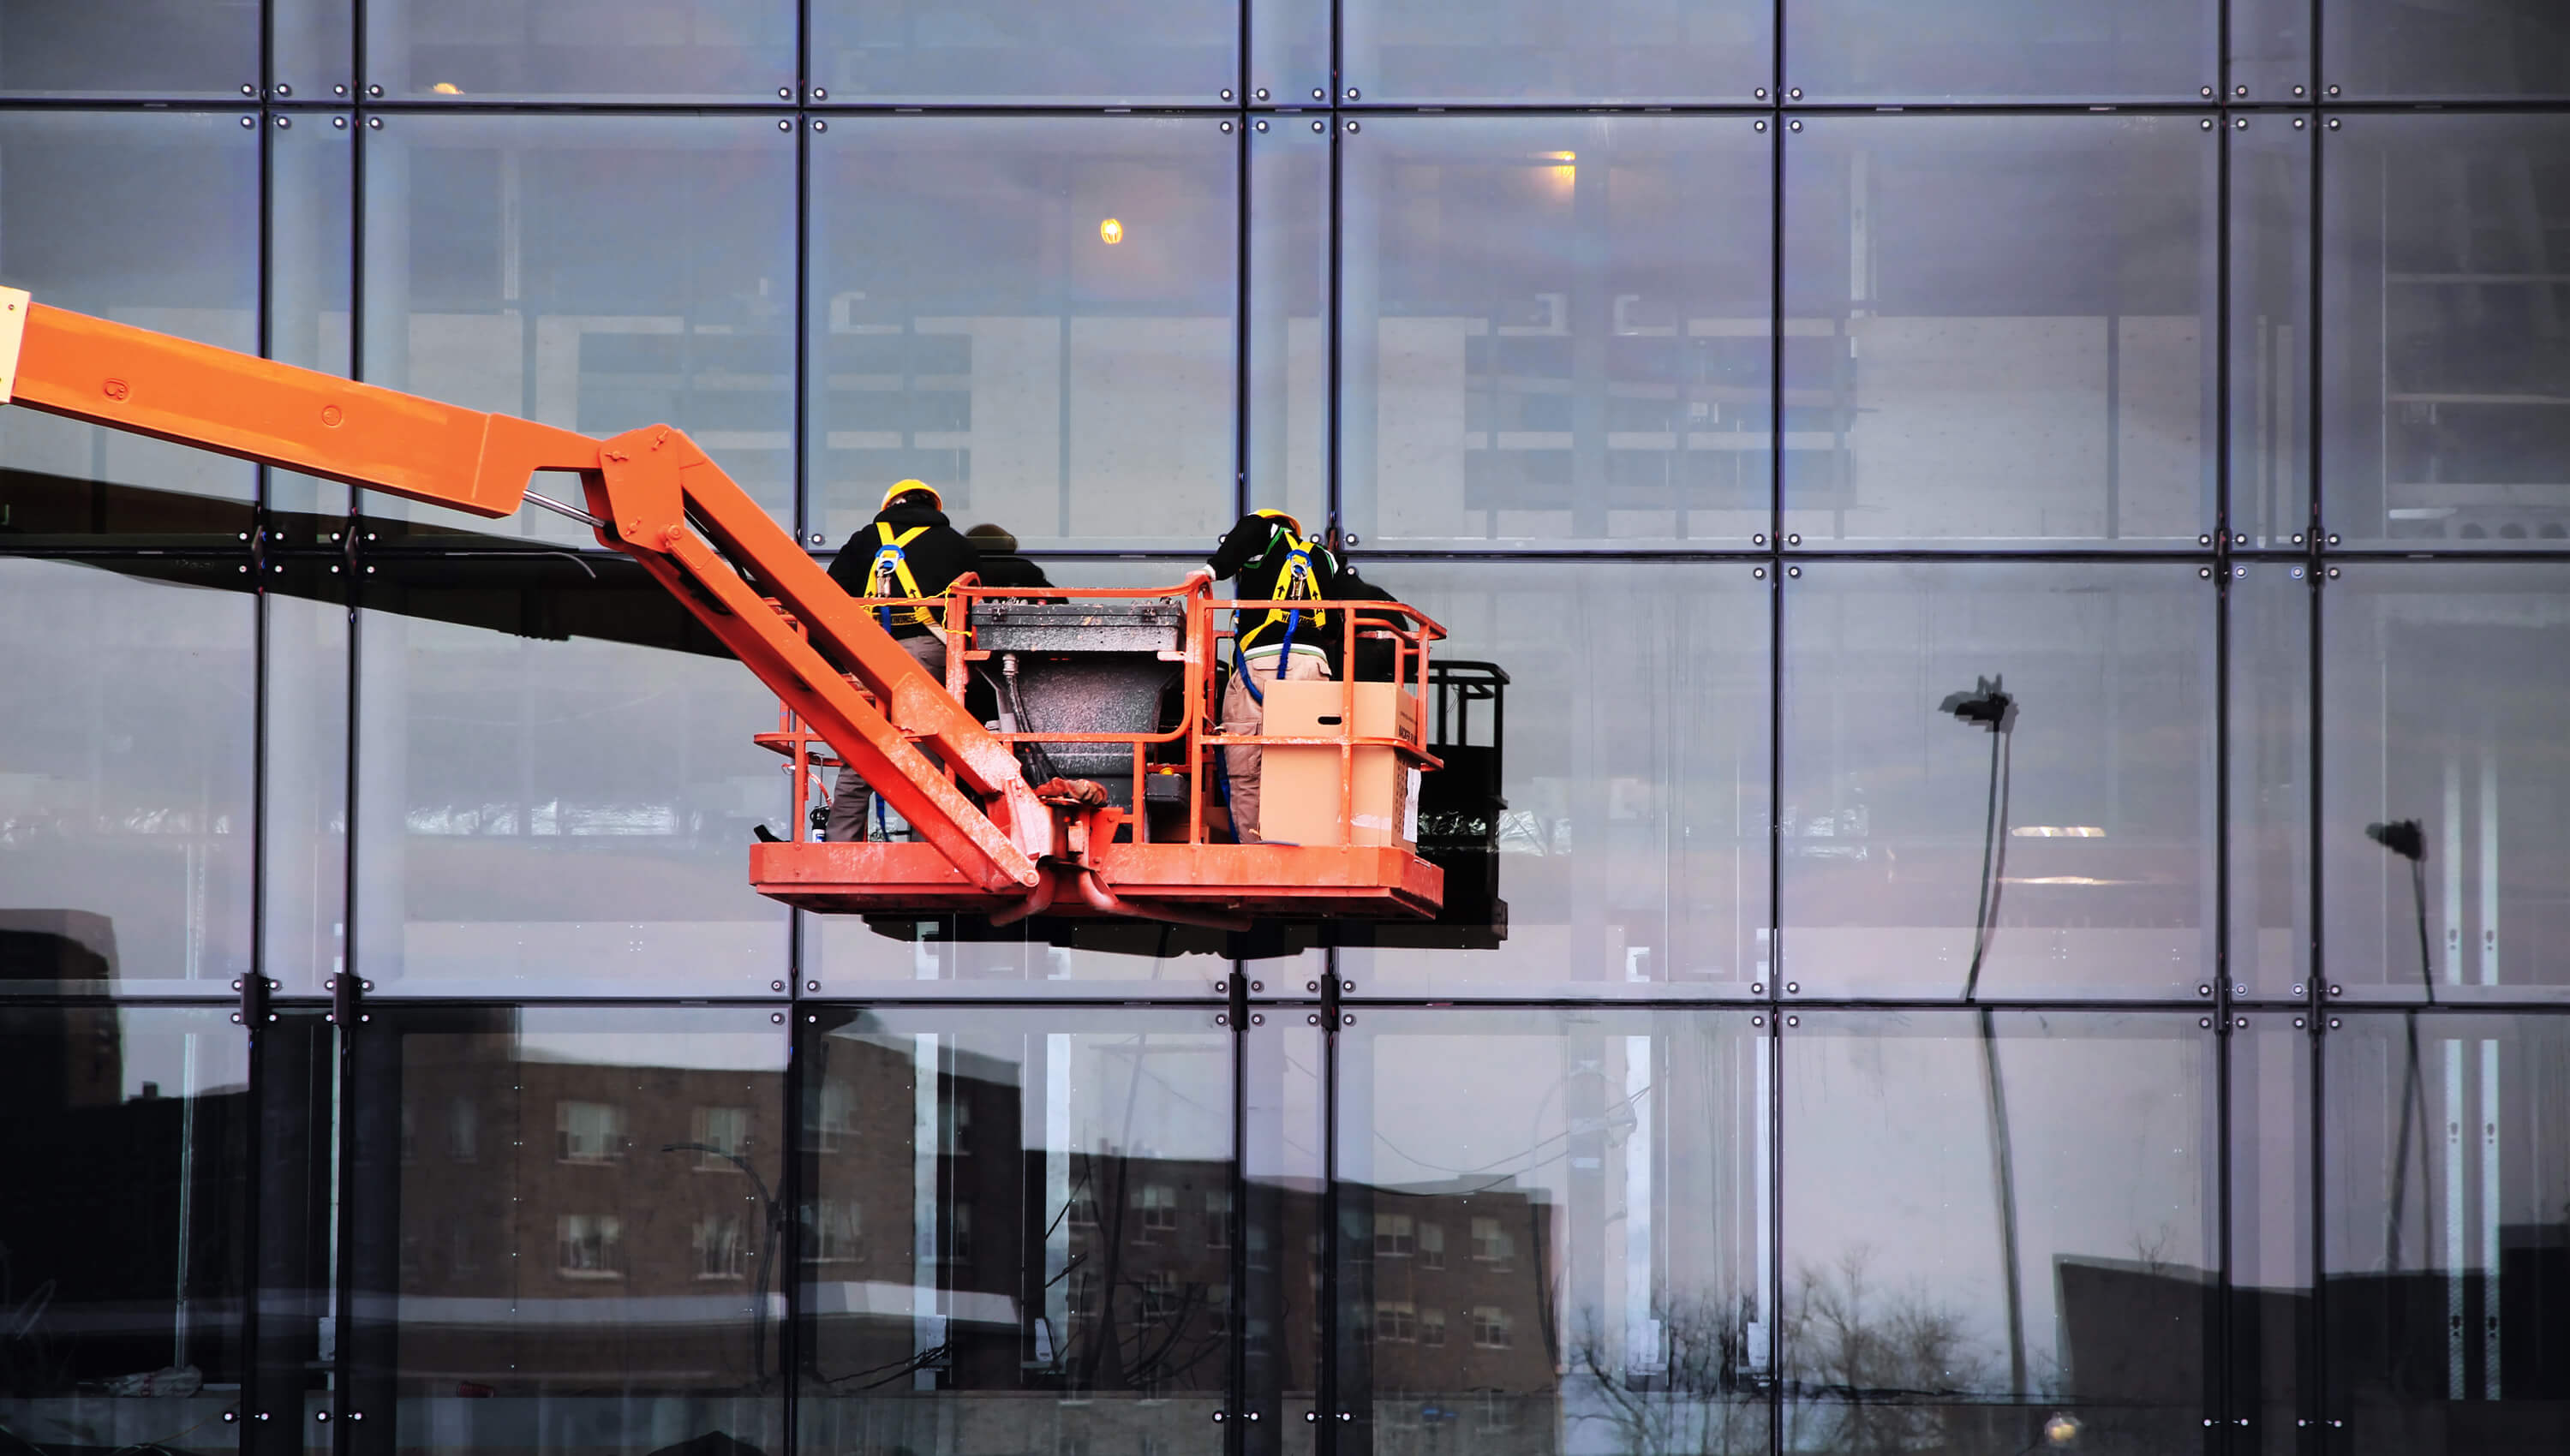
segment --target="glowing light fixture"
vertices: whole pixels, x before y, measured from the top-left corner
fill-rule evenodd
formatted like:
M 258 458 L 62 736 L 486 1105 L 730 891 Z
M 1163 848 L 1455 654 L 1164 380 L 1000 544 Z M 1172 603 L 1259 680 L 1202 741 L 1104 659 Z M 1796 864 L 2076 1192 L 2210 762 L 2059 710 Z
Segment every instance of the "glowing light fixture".
M 1115 245 L 1122 241 L 1124 234 L 1123 224 L 1113 216 L 1101 220 L 1098 226 L 1099 236 L 1102 242 L 1108 245 Z
M 2066 1413 L 2054 1413 L 2043 1425 L 2043 1435 L 2048 1442 L 2056 1447 L 2068 1445 L 2078 1437 L 2081 1427 L 2078 1421 Z

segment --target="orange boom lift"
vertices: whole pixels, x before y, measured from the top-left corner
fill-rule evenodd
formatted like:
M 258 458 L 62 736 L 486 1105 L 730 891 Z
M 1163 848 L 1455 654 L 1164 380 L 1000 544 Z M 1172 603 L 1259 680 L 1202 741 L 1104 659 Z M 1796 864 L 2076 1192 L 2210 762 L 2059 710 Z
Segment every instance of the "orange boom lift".
M 952 638 L 948 679 L 932 677 L 875 620 L 876 599 L 853 598 L 679 429 L 659 424 L 602 440 L 506 415 L 477 412 L 38 303 L 21 290 L 0 289 L 0 401 L 490 518 L 510 517 L 527 502 L 589 524 L 602 544 L 636 558 L 782 700 L 779 729 L 756 740 L 787 756 L 797 798 L 793 838 L 750 846 L 749 881 L 761 894 L 812 910 L 877 914 L 980 914 L 1002 924 L 1036 915 L 1106 916 L 1246 929 L 1252 916 L 1428 918 L 1440 910 L 1444 880 L 1392 815 L 1360 813 L 1360 801 L 1415 800 L 1416 772 L 1441 767 L 1424 742 L 1417 697 L 1440 626 L 1398 603 L 1363 603 L 1338 615 L 1345 662 L 1360 636 L 1391 641 L 1393 713 L 1379 684 L 1313 685 L 1336 699 L 1313 733 L 1232 738 L 1220 734 L 1214 692 L 1220 618 L 1240 603 L 1213 600 L 1202 583 L 1151 591 L 1041 591 L 1040 603 L 1177 667 L 1177 719 L 1099 732 L 993 731 L 963 705 L 969 674 L 999 654 L 975 635 L 1033 645 L 1029 592 L 981 588 L 968 575 L 943 599 Z M 1336 760 L 1336 842 L 1244 845 L 1217 841 L 1205 827 L 1221 747 L 1247 743 Z M 803 837 L 813 774 L 849 764 L 921 837 L 915 842 L 824 843 Z M 1130 774 L 1030 783 L 1021 754 L 1086 765 L 1109 759 Z M 532 492 L 533 473 L 576 473 L 582 507 Z

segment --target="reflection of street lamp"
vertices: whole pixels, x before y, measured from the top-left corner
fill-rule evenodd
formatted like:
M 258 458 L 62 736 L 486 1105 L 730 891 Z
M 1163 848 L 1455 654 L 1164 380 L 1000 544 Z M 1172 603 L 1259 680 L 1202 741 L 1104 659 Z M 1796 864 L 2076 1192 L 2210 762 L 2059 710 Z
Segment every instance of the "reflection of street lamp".
M 2003 786 L 2012 776 L 2012 732 L 2016 714 L 2015 698 L 2002 689 L 2002 676 L 1976 677 L 1975 689 L 1946 695 L 1937 709 L 1965 724 L 1987 729 L 1992 739 L 1981 875 L 1977 889 L 1973 948 L 1963 995 L 1967 1002 L 1973 1000 L 1997 906 L 1999 877 L 2003 874 L 2003 827 L 2007 809 Z M 2026 1382 L 2024 1323 L 2012 1158 L 2012 1141 L 1996 1051 L 1994 1021 L 1986 1006 L 1979 1013 L 1979 1030 L 2002 1245 L 2002 1268 L 2008 1318 L 2011 1396 L 2022 1396 Z
M 2394 822 L 2369 824 L 2365 830 L 2366 837 L 2409 864 L 2413 888 L 2413 903 L 2420 953 L 2420 973 L 2427 1000 L 2434 1001 L 2430 962 L 2428 929 L 2423 897 L 2423 865 L 2427 854 L 2422 826 L 2415 819 Z
M 2391 1200 L 2386 1219 L 2386 1271 L 2399 1271 L 2401 1227 L 2405 1209 L 2412 1111 L 2415 1106 L 2422 1146 L 2425 1138 L 2424 1115 L 2419 1079 L 2419 1049 L 2415 1010 L 2404 1012 L 2405 1066 Z M 2430 1005 L 2435 1002 L 2423 893 L 2423 867 L 2427 851 L 2422 825 L 2414 819 L 2367 825 L 2366 837 L 2410 865 L 2415 924 L 2419 947 L 2422 988 Z
M 766 1382 L 764 1325 L 769 1276 L 777 1238 L 783 1227 L 784 1212 L 774 1200 L 760 1175 L 747 1161 L 724 1149 L 695 1141 L 661 1145 L 661 1153 L 689 1151 L 712 1155 L 729 1162 L 750 1179 L 762 1208 L 763 1237 L 759 1269 L 753 1293 L 752 1320 L 753 1366 L 758 1388 L 764 1389 Z
M 2012 778 L 2012 731 L 2016 713 L 2015 699 L 2002 689 L 2000 675 L 1976 679 L 1976 689 L 1947 695 L 1937 711 L 1954 716 L 1959 722 L 1988 730 L 1992 736 L 1982 867 L 1976 891 L 1976 910 L 1971 956 L 1963 999 L 1973 1000 L 1997 907 L 1998 873 L 2003 873 L 2003 837 L 1998 832 L 2005 819 L 2005 804 L 2002 792 L 2002 753 L 2006 750 L 2008 772 Z

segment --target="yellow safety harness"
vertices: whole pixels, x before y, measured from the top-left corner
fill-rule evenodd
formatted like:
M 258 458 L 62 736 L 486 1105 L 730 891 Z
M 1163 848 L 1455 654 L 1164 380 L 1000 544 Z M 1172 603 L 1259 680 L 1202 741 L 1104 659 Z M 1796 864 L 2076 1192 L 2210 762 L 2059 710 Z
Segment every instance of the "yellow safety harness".
M 1249 634 L 1253 636 L 1281 620 L 1285 628 L 1279 644 L 1277 671 L 1281 678 L 1290 663 L 1295 631 L 1307 609 L 1285 603 L 1319 598 L 1311 556 L 1314 544 L 1280 523 L 1273 527 L 1269 550 L 1281 541 L 1287 552 L 1271 591 L 1272 608 Z M 1245 658 L 1241 665 L 1243 680 L 1254 700 L 1263 704 L 1264 695 L 1253 674 L 1248 674 Z M 1308 610 L 1316 628 L 1327 627 L 1327 611 L 1316 608 Z
M 920 597 L 924 595 L 907 562 L 904 548 L 931 528 L 916 526 L 896 536 L 891 523 L 876 522 L 880 542 L 869 570 L 869 594 L 878 597 Z M 924 604 L 898 607 L 887 605 L 877 607 L 882 623 L 887 627 L 900 623 L 935 626 L 931 610 Z
M 1316 599 L 1319 595 L 1311 559 L 1313 543 L 1299 537 L 1282 525 L 1277 525 L 1271 540 L 1270 550 L 1279 537 L 1287 548 L 1287 554 L 1271 592 L 1271 601 L 1276 602 L 1252 634 L 1280 621 L 1286 624 L 1286 641 L 1289 646 L 1292 633 L 1306 609 L 1281 604 L 1286 602 Z M 1313 608 L 1309 613 L 1316 627 L 1327 626 L 1327 612 Z

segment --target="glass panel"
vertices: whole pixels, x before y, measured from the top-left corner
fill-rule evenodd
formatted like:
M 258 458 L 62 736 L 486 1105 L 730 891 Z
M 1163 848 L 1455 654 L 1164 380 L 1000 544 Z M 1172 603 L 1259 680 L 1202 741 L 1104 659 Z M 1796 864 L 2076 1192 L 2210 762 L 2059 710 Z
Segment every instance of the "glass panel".
M 49 1005 L 0 1008 L 0 1065 L 6 1065 L 6 1117 L 0 1117 L 0 1159 L 13 1173 L 0 1183 L 0 1300 L 9 1311 L 0 1417 L 14 1447 L 47 1455 L 148 1448 L 184 1452 L 234 1452 L 241 1427 L 223 1418 L 239 1402 L 243 1377 L 241 1253 L 247 1238 L 242 1172 L 249 1122 L 245 1035 L 219 1010 Z
M 1249 50 L 1247 67 L 1251 102 L 1285 105 L 1327 101 L 1333 66 L 1333 10 L 1325 0 L 1242 0 L 1248 6 Z M 1284 125 L 1301 126 L 1301 121 L 1287 121 Z
M 349 862 L 347 835 L 350 631 L 346 578 L 337 564 L 316 556 L 292 555 L 273 560 L 260 607 L 264 649 L 264 815 L 260 837 L 262 968 L 284 994 L 318 995 L 344 960 Z
M 1789 99 L 1818 101 L 2208 101 L 2219 78 L 2220 14 L 2216 0 L 2096 0 L 2063 5 L 2039 0 L 1966 0 L 1929 7 L 1893 0 L 1795 0 L 1786 10 L 1785 49 Z
M 2570 389 L 2562 385 L 2563 269 L 2570 253 L 2562 223 L 2570 214 L 2570 116 L 2353 115 L 2331 118 L 2322 227 L 2323 306 L 2330 323 L 2322 362 L 2327 527 L 2353 544 L 2427 541 L 2441 546 L 2558 548 L 2570 539 Z
M 1338 1061 L 1337 1347 L 1339 1405 L 1369 1429 L 1375 1449 L 1766 1453 L 1771 1366 L 1770 1044 L 1746 1012 L 1367 1012 L 1342 1036 Z
M 0 10 L 0 93 L 41 97 L 112 96 L 242 99 L 256 96 L 259 72 L 258 0 L 13 0 Z
M 1773 71 L 1774 6 L 1766 0 L 1719 0 L 1691 5 L 1669 0 L 1615 0 L 1604 7 L 1535 0 L 1495 7 L 1457 7 L 1430 0 L 1358 0 L 1343 6 L 1345 78 L 1368 101 L 1405 102 L 1527 100 L 1744 103 L 1766 100 Z
M 796 78 L 797 18 L 792 0 L 490 0 L 462 9 L 439 0 L 361 0 L 370 93 L 398 98 L 662 100 L 789 100 Z M 658 210 L 662 227 L 695 210 L 683 204 Z
M 237 1400 L 249 1438 L 244 1456 L 284 1456 L 299 1449 L 309 1456 L 330 1456 L 332 1427 L 316 1418 L 334 1402 L 337 1275 L 339 1041 L 328 1002 L 279 1002 L 251 1041 L 256 1105 L 255 1232 L 245 1240 L 256 1271 L 255 1370 Z
M 2312 132 L 2307 118 L 2241 114 L 2231 120 L 2229 518 L 2237 546 L 2301 546 L 2312 523 L 2311 469 Z
M 2348 566 L 2323 594 L 2323 721 L 2327 726 L 2321 856 L 2325 968 L 2334 995 L 2449 1000 L 2530 995 L 2551 1000 L 2570 993 L 2570 911 L 2558 890 L 2570 876 L 2570 750 L 2560 731 L 2570 697 L 2570 574 L 2554 566 L 2373 562 Z M 2384 840 L 2422 855 L 2413 863 Z M 2414 841 L 2392 827 L 2414 823 Z
M 37 301 L 248 352 L 256 348 L 259 136 L 234 113 L 95 113 L 55 111 L 0 113 L 0 279 L 32 291 Z M 8 410 L 0 422 L 0 535 L 23 546 L 33 539 L 121 536 L 192 537 L 233 544 L 250 526 L 251 466 L 199 451 L 26 410 Z
M 821 1454 L 847 1451 L 1207 1450 L 1225 1399 L 1233 1310 L 1229 1200 L 1235 1191 L 1230 1035 L 1205 1014 L 1115 1010 L 1040 1012 L 832 1011 L 804 1040 L 801 1450 Z
M 2233 100 L 2268 103 L 2311 98 L 2314 65 L 2313 20 L 2316 7 L 2311 0 L 2229 0 L 2229 71 Z
M 1161 545 L 1211 539 L 1234 518 L 1238 147 L 1211 118 L 847 118 L 812 140 L 810 531 L 833 546 L 870 521 L 890 483 L 916 477 L 940 488 L 950 511 L 1005 523 L 1028 546 Z
M 2562 1430 L 2560 1331 L 2570 1300 L 2561 1211 L 2570 1203 L 2570 1174 L 2559 1155 L 2570 1096 L 2570 1023 L 2556 1017 L 2359 1013 L 2334 1018 L 2324 1046 L 2327 1129 L 2324 1198 L 2329 1417 L 2346 1425 L 2333 1450 L 2356 1450 L 2364 1432 L 2399 1433 L 2400 1449 L 2425 1455 L 2543 1447 Z
M 781 521 L 791 519 L 795 139 L 769 117 L 394 116 L 366 136 L 364 361 L 368 381 L 601 436 L 662 422 L 684 428 L 726 473 Z M 498 523 L 387 498 L 368 498 L 367 511 L 441 537 L 464 531 L 595 546 L 592 532 L 535 510 Z
M 1740 546 L 1770 527 L 1771 142 L 1745 118 L 1368 118 L 1363 136 L 1343 139 L 1342 465 L 1347 523 L 1376 547 L 1458 545 L 1549 547 L 1595 542 L 1680 540 Z
M 789 792 L 778 761 L 750 741 L 775 723 L 775 700 L 656 583 L 621 557 L 387 561 L 367 581 L 359 630 L 358 968 L 386 994 L 766 993 L 786 972 L 785 910 L 747 888 L 746 863 L 753 825 L 782 815 Z
M 7 990 L 42 992 L 62 982 L 107 982 L 122 992 L 229 995 L 230 980 L 249 965 L 254 619 L 244 566 L 152 556 L 61 561 L 0 557 L 0 721 L 8 725 L 0 767 L 0 968 Z
M 1423 783 L 1422 823 L 1445 826 L 1429 847 L 1448 862 L 1449 911 L 1440 925 L 1375 928 L 1343 926 L 1339 967 L 1369 994 L 1738 995 L 1766 977 L 1771 592 L 1746 563 L 1435 563 L 1363 560 L 1366 576 L 1441 621 L 1451 633 L 1435 660 L 1497 667 L 1496 694 L 1481 706 L 1439 698 L 1446 719 L 1429 725 L 1449 766 Z M 1489 908 L 1467 893 L 1478 872 L 1493 877 Z
M 1805 1013 L 1783 1033 L 1783 1367 L 1787 1450 L 2197 1450 L 2206 1409 L 2217 1253 L 2215 1034 L 2194 1016 L 1984 1012 Z
M 2308 984 L 2312 937 L 2312 631 L 2315 606 L 2304 567 L 2259 560 L 2234 566 L 2228 604 L 2229 722 L 2229 972 L 2240 994 L 2270 999 L 2303 998 Z
M 1816 541 L 2190 546 L 2214 524 L 2218 138 L 2200 118 L 2166 116 L 1812 116 L 1786 145 L 1785 526 Z
M 1244 1206 L 1236 1229 L 1244 1247 L 1236 1256 L 1246 1387 L 1239 1406 L 1275 1432 L 1271 1444 L 1252 1442 L 1253 1456 L 1310 1456 L 1316 1448 L 1322 1300 L 1321 1209 L 1328 1184 L 1327 1035 L 1309 1009 L 1267 1004 L 1244 1039 Z M 1327 968 L 1315 952 L 1300 966 L 1270 960 L 1253 967 L 1257 995 L 1270 984 L 1282 995 Z
M 812 0 L 811 26 L 813 99 L 878 102 L 898 100 L 1210 105 L 1233 100 L 1239 77 L 1240 0 L 1092 0 L 1067 5 L 1027 6 L 994 0 L 926 7 L 907 0 Z
M 1332 146 L 1325 123 L 1285 116 L 1261 120 L 1251 140 L 1247 378 L 1249 458 L 1246 464 L 1248 499 L 1252 507 L 1284 509 L 1314 528 L 1329 519 L 1330 422 L 1328 416 Z
M 1788 994 L 2191 997 L 2213 972 L 2214 593 L 2188 564 L 1841 563 L 1809 564 L 1785 592 L 1781 884 Z
M 2323 70 L 2331 98 L 2365 99 L 2406 98 L 2558 98 L 2570 94 L 2570 16 L 2548 0 L 2483 0 L 2464 8 L 2441 8 L 2405 0 L 2329 0 L 2323 7 Z
M 759 1009 L 517 1008 L 374 1011 L 352 1057 L 353 1197 L 346 1236 L 357 1317 L 346 1351 L 348 1415 L 393 1425 L 383 1448 L 413 1451 L 776 1450 L 783 1432 L 782 1361 L 786 1031 Z
M 2228 1167 L 2231 1217 L 2230 1421 L 2246 1421 L 2251 1434 L 2230 1447 L 2244 1456 L 2300 1456 L 2301 1432 L 2319 1395 L 2311 1364 L 2315 1331 L 2312 1293 L 2312 1041 L 2307 1015 L 2261 1012 L 2239 1017 L 2225 1045 L 2229 1064 Z
M 347 116 L 300 113 L 276 118 L 289 125 L 274 130 L 269 155 L 268 355 L 285 363 L 342 376 L 351 374 L 351 302 L 353 294 L 355 131 Z M 340 483 L 271 468 L 265 473 L 268 542 L 289 548 L 335 546 L 349 510 L 350 488 Z
M 297 101 L 349 100 L 354 72 L 354 0 L 269 0 L 270 80 L 274 97 Z

